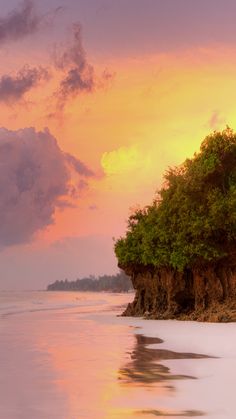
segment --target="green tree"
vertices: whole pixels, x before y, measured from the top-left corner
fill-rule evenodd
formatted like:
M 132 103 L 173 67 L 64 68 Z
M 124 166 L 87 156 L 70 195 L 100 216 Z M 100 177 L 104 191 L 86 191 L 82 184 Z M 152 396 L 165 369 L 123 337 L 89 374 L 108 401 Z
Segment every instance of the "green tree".
M 236 134 L 228 127 L 222 132 L 215 132 L 205 138 L 201 145 L 199 153 L 195 153 L 192 159 L 188 159 L 179 167 L 171 168 L 165 173 L 163 186 L 150 206 L 137 210 L 130 216 L 125 237 L 118 239 L 115 244 L 115 251 L 120 267 L 135 266 L 152 266 L 156 268 L 166 268 L 181 271 L 187 268 L 193 269 L 222 261 L 229 260 L 234 252 L 236 241 Z

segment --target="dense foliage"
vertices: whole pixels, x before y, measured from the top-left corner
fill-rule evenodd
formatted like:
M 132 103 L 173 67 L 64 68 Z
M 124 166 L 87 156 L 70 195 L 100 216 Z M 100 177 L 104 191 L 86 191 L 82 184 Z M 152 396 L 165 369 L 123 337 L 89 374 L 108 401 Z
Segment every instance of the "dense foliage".
M 125 267 L 135 265 L 153 266 L 159 268 L 166 267 L 182 271 L 186 268 L 192 268 L 201 266 L 230 258 L 235 248 L 236 242 L 236 134 L 228 127 L 222 132 L 215 132 L 205 138 L 201 145 L 199 153 L 195 153 L 194 157 L 185 161 L 181 166 L 169 169 L 164 176 L 164 184 L 151 205 L 136 211 L 129 218 L 126 236 L 117 240 L 115 244 L 115 251 L 120 266 Z
M 74 281 L 68 281 L 67 279 L 59 281 L 58 280 L 48 286 L 47 289 L 49 291 L 88 291 L 99 292 L 103 291 L 114 292 L 127 292 L 132 289 L 132 284 L 128 276 L 124 272 L 120 271 L 117 275 L 104 275 L 97 278 L 92 276 L 86 278 L 78 279 Z

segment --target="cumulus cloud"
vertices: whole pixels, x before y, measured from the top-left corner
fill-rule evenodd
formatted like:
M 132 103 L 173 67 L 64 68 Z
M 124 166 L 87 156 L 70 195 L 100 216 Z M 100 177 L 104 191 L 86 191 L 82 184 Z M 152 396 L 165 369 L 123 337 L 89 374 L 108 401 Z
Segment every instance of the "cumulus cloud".
M 88 60 L 86 52 L 83 46 L 81 23 L 75 23 L 72 30 L 73 34 L 72 41 L 62 53 L 56 47 L 54 54 L 54 62 L 57 69 L 63 71 L 63 76 L 58 90 L 56 93 L 58 100 L 58 105 L 62 110 L 68 99 L 76 96 L 81 93 L 90 93 L 94 92 L 96 88 L 103 88 L 110 82 L 114 75 L 107 70 L 102 73 L 101 77 L 97 77 L 93 65 Z
M 0 102 L 3 102 L 7 104 L 11 104 L 18 101 L 22 99 L 27 92 L 34 87 L 41 81 L 49 78 L 49 74 L 47 70 L 41 67 L 37 68 L 31 68 L 26 66 L 15 75 L 3 75 L 0 79 Z
M 24 0 L 16 9 L 10 12 L 7 16 L 0 18 L 0 44 L 1 44 L 9 40 L 17 40 L 24 37 L 32 34 L 37 31 L 40 27 L 45 18 L 45 16 L 38 15 L 35 9 L 34 3 L 30 0 Z
M 94 174 L 85 165 L 74 157 L 62 151 L 59 147 L 56 140 L 47 129 L 41 132 L 36 132 L 34 128 L 27 128 L 16 131 L 10 131 L 1 127 L 0 132 L 0 241 L 0 247 L 29 242 L 36 232 L 53 223 L 56 208 L 70 206 L 75 198 L 75 191 L 79 192 L 80 186 L 79 179 L 88 178 Z

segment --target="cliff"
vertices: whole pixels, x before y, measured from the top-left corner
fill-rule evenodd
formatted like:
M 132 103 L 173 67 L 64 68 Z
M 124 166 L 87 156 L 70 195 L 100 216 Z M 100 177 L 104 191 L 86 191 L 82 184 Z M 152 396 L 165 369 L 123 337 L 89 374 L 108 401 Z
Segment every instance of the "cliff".
M 154 319 L 171 319 L 194 320 L 216 322 L 223 322 L 236 321 L 236 271 L 234 267 L 224 268 L 220 266 L 210 267 L 201 271 L 194 271 L 186 270 L 182 273 L 169 270 L 156 270 L 150 266 L 148 267 L 137 266 L 132 267 L 122 267 L 131 278 L 136 294 L 133 302 L 129 304 L 123 314 L 125 316 L 143 316 Z
M 126 234 L 115 242 L 115 251 L 119 266 L 131 277 L 136 293 L 135 300 L 126 308 L 125 315 L 144 315 L 148 317 L 164 319 L 175 318 L 211 321 L 236 321 L 236 134 L 228 126 L 225 131 L 212 133 L 204 139 L 200 147 L 200 151 L 177 167 L 170 168 L 165 172 L 163 185 L 156 194 L 152 203 L 144 208 L 138 208 L 129 216 Z

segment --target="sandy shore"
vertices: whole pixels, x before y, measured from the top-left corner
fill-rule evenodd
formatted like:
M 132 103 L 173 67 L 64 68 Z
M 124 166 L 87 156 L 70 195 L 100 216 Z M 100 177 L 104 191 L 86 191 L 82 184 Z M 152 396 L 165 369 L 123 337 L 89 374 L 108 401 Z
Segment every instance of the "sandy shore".
M 148 411 L 154 416 L 190 417 L 203 415 L 219 419 L 229 418 L 236 419 L 236 402 L 235 398 L 236 378 L 236 323 L 222 324 L 170 321 L 146 320 L 128 318 L 124 320 L 137 329 L 135 331 L 149 337 L 162 339 L 163 342 L 146 341 L 148 350 L 156 350 L 156 354 L 152 356 L 165 367 L 169 368 L 169 372 L 174 383 L 173 395 L 169 397 L 157 397 L 156 402 L 158 406 L 169 405 L 169 412 L 153 409 Z M 186 376 L 194 379 L 179 379 Z
M 0 318 L 1 346 L 0 351 L 0 419 L 151 419 L 157 417 L 182 417 L 187 418 L 203 416 L 216 419 L 236 419 L 235 389 L 236 385 L 235 369 L 236 365 L 236 323 L 220 324 L 177 321 L 143 320 L 139 318 L 116 317 L 133 296 L 127 295 L 67 293 L 28 293 L 21 295 L 2 295 Z

